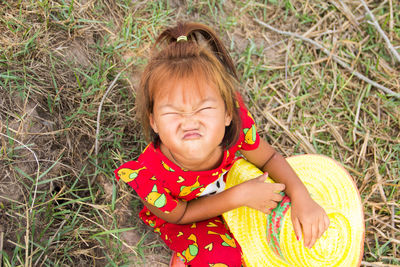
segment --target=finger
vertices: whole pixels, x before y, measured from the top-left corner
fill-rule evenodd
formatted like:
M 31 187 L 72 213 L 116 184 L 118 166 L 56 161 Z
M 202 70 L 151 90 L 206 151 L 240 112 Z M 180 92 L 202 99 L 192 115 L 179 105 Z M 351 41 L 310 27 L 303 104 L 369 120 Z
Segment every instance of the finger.
M 323 231 L 325 231 L 329 228 L 330 222 L 329 218 L 326 214 L 324 217 L 325 226 L 325 230 Z
M 285 190 L 285 184 L 278 183 L 274 183 L 273 185 L 272 183 L 272 188 L 274 192 L 278 193 L 284 190 Z
M 293 226 L 296 237 L 298 241 L 300 241 L 302 237 L 302 233 L 301 226 L 299 221 L 296 216 L 296 218 L 292 219 Z
M 283 197 L 282 195 L 275 193 L 274 193 L 271 198 L 272 200 L 278 202 L 282 201 Z
M 324 218 L 325 216 L 323 218 L 319 220 L 318 229 L 317 239 L 319 239 L 323 234 L 326 229 L 326 226 Z
M 268 173 L 267 172 L 263 173 L 262 175 L 260 175 L 258 179 L 260 180 L 258 181 L 265 182 L 268 177 Z
M 310 224 L 302 224 L 303 232 L 304 236 L 303 237 L 303 242 L 305 247 L 308 247 L 310 243 L 312 236 L 312 229 Z
M 311 227 L 311 231 L 312 233 L 310 242 L 308 247 L 311 249 L 315 243 L 318 235 L 318 224 L 312 224 Z
M 323 217 L 323 224 L 324 228 L 323 226 L 323 232 L 322 230 L 321 237 L 324 233 L 324 232 L 328 230 L 330 223 L 329 217 L 326 215 Z
M 262 212 L 268 215 L 271 214 L 272 210 L 272 208 L 264 208 L 264 210 L 261 210 Z
M 273 201 L 268 201 L 268 205 L 267 206 L 272 210 L 276 208 L 277 206 L 277 202 Z

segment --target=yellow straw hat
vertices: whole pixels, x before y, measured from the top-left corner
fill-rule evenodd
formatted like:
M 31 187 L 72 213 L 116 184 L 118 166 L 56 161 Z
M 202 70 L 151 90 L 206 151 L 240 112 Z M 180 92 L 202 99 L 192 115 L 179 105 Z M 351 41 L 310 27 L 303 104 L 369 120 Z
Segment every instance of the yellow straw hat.
M 286 196 L 268 216 L 257 210 L 246 207 L 242 207 L 222 214 L 230 229 L 242 248 L 245 262 L 247 267 L 283 266 L 341 266 L 346 267 L 359 266 L 362 259 L 365 227 L 364 228 L 363 211 L 359 194 L 355 184 L 346 170 L 335 161 L 327 157 L 319 155 L 302 155 L 288 158 L 287 160 L 308 189 L 313 199 L 325 209 L 330 220 L 329 228 L 315 244 L 312 249 L 305 248 L 302 241 L 297 241 L 294 232 L 290 214 L 290 199 Z M 233 166 L 227 176 L 227 188 L 259 176 L 263 173 L 252 164 L 240 158 Z

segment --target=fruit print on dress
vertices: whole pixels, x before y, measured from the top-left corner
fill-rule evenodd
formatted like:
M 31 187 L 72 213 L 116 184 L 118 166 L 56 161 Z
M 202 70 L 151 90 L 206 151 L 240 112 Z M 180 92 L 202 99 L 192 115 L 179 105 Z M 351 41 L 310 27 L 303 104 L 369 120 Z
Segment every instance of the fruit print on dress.
M 209 251 L 212 251 L 213 247 L 213 243 L 209 243 L 211 244 L 206 245 L 204 248 Z
M 199 251 L 196 235 L 192 234 L 188 237 L 188 240 L 194 241 L 194 243 L 188 246 L 188 248 L 181 253 L 178 252 L 177 255 L 186 260 L 186 262 L 189 262 L 193 260 L 197 255 Z
M 134 180 L 138 175 L 141 170 L 146 169 L 146 167 L 144 167 L 136 170 L 128 168 L 122 168 L 118 170 L 118 176 L 126 183 L 128 183 Z
M 181 186 L 180 190 L 179 197 L 183 197 L 188 195 L 195 190 L 199 188 L 203 187 L 203 185 L 200 185 L 199 180 L 199 176 L 197 176 L 196 181 L 195 183 L 189 186 Z
M 223 234 L 220 234 L 212 231 L 208 231 L 208 235 L 209 234 L 219 235 L 223 241 L 222 244 L 222 246 L 224 246 L 236 248 L 236 244 L 234 239 L 229 235 L 227 233 Z
M 255 134 L 257 134 L 255 125 L 253 124 L 251 128 L 244 128 L 243 131 L 245 135 L 245 140 L 243 141 L 247 144 L 251 145 L 255 144 L 257 135 Z
M 157 191 L 157 187 L 158 186 L 154 185 L 151 192 L 146 196 L 145 200 L 149 203 L 153 205 L 158 208 L 161 208 L 165 206 L 166 204 L 166 198 L 165 194 L 161 194 Z
M 211 228 L 213 227 L 217 227 L 219 226 L 214 223 L 210 221 L 207 225 L 207 227 Z
M 170 167 L 163 161 L 161 161 L 161 163 L 165 170 L 169 171 L 170 172 L 175 172 L 175 170 L 174 170 Z

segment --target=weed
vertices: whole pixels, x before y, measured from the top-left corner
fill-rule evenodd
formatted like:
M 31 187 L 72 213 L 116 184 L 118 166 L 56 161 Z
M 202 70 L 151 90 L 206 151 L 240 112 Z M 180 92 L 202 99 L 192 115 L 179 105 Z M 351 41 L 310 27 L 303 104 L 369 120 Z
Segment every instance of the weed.
M 280 29 L 304 35 L 323 45 L 354 69 L 398 93 L 400 71 L 381 37 L 367 21 L 362 10 L 352 1 L 314 1 L 274 0 L 220 1 L 216 0 L 186 1 L 138 1 L 118 0 L 60 1 L 3 1 L 0 5 L 0 136 L 0 165 L 3 175 L 0 180 L 0 237 L 3 247 L 0 258 L 5 266 L 168 266 L 170 252 L 160 239 L 140 222 L 137 215 L 143 205 L 137 195 L 125 185 L 114 180 L 112 171 L 122 163 L 136 158 L 146 146 L 139 124 L 135 117 L 135 91 L 139 82 L 140 71 L 146 63 L 155 38 L 162 29 L 180 20 L 191 20 L 206 23 L 216 30 L 230 49 L 241 77 L 242 91 L 259 126 L 259 132 L 284 155 L 323 153 L 342 162 L 352 175 L 360 190 L 365 210 L 366 233 L 363 263 L 400 264 L 398 255 L 400 208 L 398 187 L 400 174 L 400 100 L 385 94 L 356 77 L 318 49 L 307 43 L 266 30 L 253 20 L 260 19 Z M 377 19 L 395 47 L 400 46 L 400 6 L 394 1 L 368 3 Z M 99 133 L 96 137 L 96 118 L 101 99 L 118 73 L 122 73 L 103 103 Z M 99 153 L 95 155 L 95 139 L 99 140 Z

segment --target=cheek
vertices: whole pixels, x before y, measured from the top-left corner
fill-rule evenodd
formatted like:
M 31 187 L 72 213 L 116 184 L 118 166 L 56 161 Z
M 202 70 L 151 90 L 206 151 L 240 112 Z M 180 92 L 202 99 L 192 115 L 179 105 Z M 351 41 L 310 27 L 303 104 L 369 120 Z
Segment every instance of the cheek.
M 210 121 L 208 125 L 210 129 L 212 129 L 214 135 L 217 136 L 221 136 L 223 137 L 225 133 L 225 122 L 224 117 L 216 118 L 214 116 L 214 119 Z
M 165 119 L 160 119 L 157 124 L 158 126 L 159 134 L 171 134 L 175 132 L 178 123 L 178 119 L 170 118 L 163 118 Z

